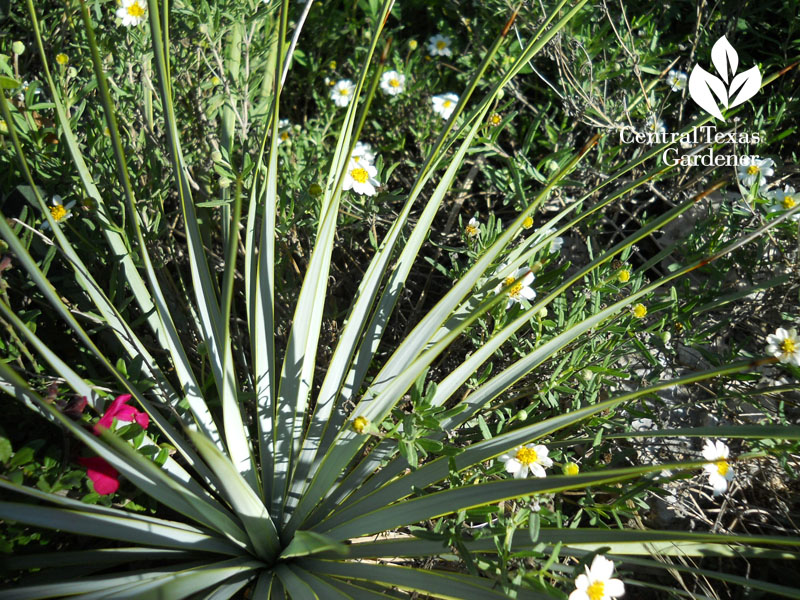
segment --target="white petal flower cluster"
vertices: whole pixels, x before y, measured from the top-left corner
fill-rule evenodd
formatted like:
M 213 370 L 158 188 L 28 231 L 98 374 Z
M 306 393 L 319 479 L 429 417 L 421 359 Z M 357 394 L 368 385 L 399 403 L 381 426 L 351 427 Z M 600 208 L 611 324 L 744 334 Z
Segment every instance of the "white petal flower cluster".
M 449 57 L 452 55 L 451 44 L 451 38 L 440 34 L 438 34 L 431 37 L 428 42 L 428 51 L 431 56 L 445 56 Z
M 667 83 L 673 92 L 681 91 L 687 87 L 687 82 L 688 78 L 686 73 L 675 69 L 669 71 L 667 78 Z
M 796 193 L 795 189 L 790 186 L 785 186 L 783 190 L 777 189 L 770 192 L 766 195 L 768 199 L 772 200 L 772 203 L 768 209 L 771 212 L 781 213 L 795 208 L 800 202 L 800 193 Z M 789 220 L 796 221 L 800 220 L 800 212 L 793 215 Z
M 405 75 L 402 74 L 396 71 L 385 71 L 381 77 L 380 84 L 381 90 L 388 95 L 395 96 L 401 93 L 405 90 Z
M 738 176 L 740 181 L 743 186 L 749 188 L 755 183 L 759 188 L 766 183 L 766 179 L 774 174 L 774 161 L 769 158 L 765 159 L 755 159 L 750 165 L 738 167 Z
M 713 489 L 714 497 L 727 491 L 728 483 L 734 479 L 734 471 L 727 459 L 729 456 L 729 449 L 727 445 L 720 441 L 713 442 L 707 439 L 702 453 L 704 458 L 712 462 L 704 466 L 704 470 L 708 476 L 709 482 Z
M 647 119 L 645 123 L 645 131 L 649 133 L 659 134 L 667 132 L 667 128 L 665 123 L 662 119 L 658 118 L 654 115 L 650 115 Z
M 467 236 L 471 238 L 477 237 L 480 233 L 480 223 L 477 218 L 473 216 L 470 219 L 465 229 Z
M 366 143 L 358 142 L 354 149 L 346 171 L 343 183 L 342 190 L 351 190 L 357 194 L 361 195 L 374 196 L 377 192 L 377 188 L 380 184 L 376 178 L 377 174 L 377 169 L 372 163 L 375 157 L 375 155 L 370 145 Z
M 779 359 L 780 362 L 796 366 L 800 366 L 800 337 L 798 337 L 797 330 L 793 328 L 789 330 L 782 328 L 778 328 L 775 334 L 772 334 L 767 337 L 767 344 L 766 352 Z
M 144 0 L 121 0 L 116 11 L 116 16 L 120 19 L 123 26 L 128 27 L 137 26 L 142 23 L 145 19 L 147 8 Z
M 336 106 L 341 107 L 347 106 L 350 102 L 355 91 L 355 87 L 352 81 L 347 79 L 342 79 L 335 83 L 331 89 L 330 96 Z
M 549 253 L 551 254 L 556 253 L 560 251 L 563 245 L 563 237 L 556 237 L 552 239 L 549 248 Z M 542 235 L 543 238 L 549 236 L 557 230 L 554 228 L 549 228 L 543 232 Z
M 495 293 L 500 293 L 505 288 L 512 286 L 507 290 L 508 298 L 506 306 L 506 310 L 510 309 L 515 302 L 521 304 L 523 300 L 532 301 L 536 296 L 535 291 L 530 287 L 534 280 L 534 274 L 528 267 L 522 267 L 513 274 L 505 278 L 495 289 Z
M 504 463 L 505 470 L 515 478 L 519 479 L 527 477 L 529 472 L 537 477 L 546 477 L 545 468 L 553 466 L 553 461 L 548 456 L 548 449 L 543 445 L 538 445 L 528 444 L 520 447 L 510 453 L 504 454 L 499 457 L 499 460 Z
M 71 210 L 76 203 L 74 199 L 65 205 L 64 206 L 62 196 L 55 194 L 51 200 L 50 213 L 53 218 L 58 224 L 69 219 L 72 214 Z M 42 231 L 51 229 L 50 222 L 46 220 L 41 224 Z
M 434 112 L 440 115 L 445 120 L 450 117 L 459 100 L 459 96 L 453 93 L 446 93 L 434 96 L 431 98 Z
M 292 127 L 290 121 L 287 119 L 280 119 L 279 124 L 277 145 L 281 145 L 281 144 L 290 140 Z
M 600 555 L 596 555 L 590 567 L 586 567 L 586 573 L 578 576 L 575 581 L 576 589 L 569 595 L 569 600 L 610 600 L 624 595 L 625 591 L 624 584 L 621 580 L 613 578 L 614 565 L 612 561 Z

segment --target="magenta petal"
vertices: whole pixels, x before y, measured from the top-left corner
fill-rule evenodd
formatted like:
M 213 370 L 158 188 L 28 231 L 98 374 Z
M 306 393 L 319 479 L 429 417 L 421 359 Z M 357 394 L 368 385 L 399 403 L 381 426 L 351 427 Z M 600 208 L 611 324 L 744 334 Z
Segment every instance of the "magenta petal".
M 106 460 L 101 457 L 78 457 L 78 462 L 87 468 L 87 475 L 92 482 L 95 490 L 98 494 L 103 495 L 111 494 L 117 491 L 119 487 L 119 483 L 118 479 L 119 473 Z
M 143 429 L 147 429 L 149 425 L 149 415 L 138 410 L 135 416 L 135 420 Z
M 139 411 L 135 408 L 131 406 L 126 405 L 122 405 L 118 410 L 113 416 L 119 421 L 126 422 L 130 422 L 134 421 L 136 415 Z
M 101 428 L 109 429 L 113 423 L 113 419 L 116 418 L 121 421 L 133 421 L 135 415 L 136 409 L 125 404 L 131 399 L 131 394 L 125 394 L 117 397 L 112 403 L 108 409 L 98 422 L 94 425 L 93 432 L 99 436 Z

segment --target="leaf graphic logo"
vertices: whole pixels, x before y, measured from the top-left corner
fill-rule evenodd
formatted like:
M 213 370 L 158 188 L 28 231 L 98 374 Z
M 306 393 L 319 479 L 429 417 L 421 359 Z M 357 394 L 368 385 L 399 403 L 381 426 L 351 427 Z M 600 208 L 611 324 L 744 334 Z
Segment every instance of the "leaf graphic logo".
M 717 119 L 724 121 L 720 106 L 724 109 L 731 108 L 743 103 L 755 95 L 761 87 L 762 77 L 757 65 L 737 75 L 738 53 L 723 35 L 714 45 L 711 52 L 712 63 L 720 77 L 715 76 L 696 64 L 690 75 L 688 87 L 691 98 L 702 108 Z

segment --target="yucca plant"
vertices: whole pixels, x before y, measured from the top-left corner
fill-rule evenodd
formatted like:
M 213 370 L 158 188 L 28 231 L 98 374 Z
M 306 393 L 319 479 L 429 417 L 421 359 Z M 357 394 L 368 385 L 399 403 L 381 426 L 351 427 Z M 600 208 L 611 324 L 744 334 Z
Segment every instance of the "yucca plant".
M 68 298 L 46 276 L 54 252 L 38 257 L 32 242 L 39 237 L 19 220 L 0 219 L 0 232 L 16 262 L 83 346 L 79 360 L 92 362 L 98 386 L 71 357 L 52 350 L 3 298 L 0 312 L 31 352 L 105 420 L 93 432 L 64 412 L 8 363 L 0 363 L 1 389 L 68 432 L 106 463 L 86 463 L 112 480 L 118 472 L 154 502 L 150 511 L 88 503 L 0 478 L 2 519 L 116 542 L 107 547 L 4 558 L 8 570 L 35 570 L 35 579 L 2 591 L 3 598 L 250 598 L 324 599 L 406 597 L 465 598 L 564 598 L 574 576 L 599 552 L 632 570 L 652 568 L 741 584 L 776 595 L 800 597 L 792 588 L 686 564 L 685 558 L 796 559 L 800 538 L 601 527 L 540 527 L 538 516 L 526 507 L 498 528 L 458 529 L 470 509 L 590 487 L 623 498 L 630 483 L 665 469 L 688 474 L 707 461 L 635 466 L 529 479 L 501 477 L 473 484 L 463 475 L 509 452 L 522 461 L 552 434 L 663 389 L 751 369 L 775 359 L 756 359 L 685 375 L 477 440 L 462 433 L 483 425 L 493 402 L 515 383 L 591 331 L 605 326 L 649 294 L 759 237 L 779 219 L 732 241 L 729 245 L 572 322 L 509 365 L 468 389 L 472 377 L 513 337 L 526 331 L 539 313 L 580 282 L 703 199 L 718 184 L 660 216 L 509 315 L 483 345 L 438 377 L 431 364 L 481 318 L 497 310 L 524 284 L 537 255 L 555 237 L 657 177 L 668 177 L 671 166 L 652 166 L 646 175 L 607 191 L 635 168 L 647 165 L 670 144 L 659 146 L 620 168 L 537 230 L 527 226 L 547 196 L 596 146 L 599 134 L 562 164 L 520 214 L 390 351 L 380 345 L 390 318 L 442 204 L 502 90 L 587 3 L 559 1 L 499 74 L 487 75 L 498 56 L 507 56 L 514 14 L 508 17 L 404 196 L 404 205 L 367 266 L 322 374 L 319 369 L 325 301 L 346 176 L 386 59 L 378 49 L 393 1 L 374 6 L 373 30 L 321 191 L 314 244 L 299 290 L 290 291 L 276 274 L 276 226 L 283 197 L 278 185 L 281 96 L 309 2 L 293 33 L 289 31 L 289 1 L 266 3 L 252 22 L 232 25 L 228 53 L 219 58 L 231 74 L 242 68 L 237 45 L 256 28 L 267 41 L 257 96 L 230 94 L 222 111 L 220 156 L 230 183 L 215 201 L 197 204 L 176 110 L 169 30 L 187 6 L 146 2 L 155 97 L 145 88 L 146 112 L 162 140 L 180 211 L 190 282 L 181 294 L 153 249 L 164 208 L 147 204 L 123 140 L 90 5 L 81 0 L 80 15 L 117 173 L 112 190 L 99 187 L 75 121 L 51 72 L 33 0 L 26 1 L 58 128 L 85 196 L 91 200 L 109 255 L 115 257 L 124 292 L 104 286 L 48 204 L 31 169 L 23 113 L 3 95 L 0 100 L 10 142 L 28 185 L 22 192 L 49 224 L 58 257 L 78 286 Z M 628 435 L 800 439 L 797 427 L 757 426 L 651 432 Z M 255 150 L 245 144 L 241 111 L 246 102 L 259 117 L 246 125 L 261 135 Z M 290 325 L 276 322 L 276 303 L 297 295 Z M 209 248 L 224 249 L 221 273 L 211 267 Z M 134 380 L 119 363 L 138 365 L 142 376 Z M 659 586 L 630 575 L 625 584 Z M 412 411 L 397 408 L 410 397 L 415 400 Z M 135 424 L 114 429 L 113 417 Z M 207 361 L 213 386 L 201 376 Z M 588 597 L 604 598 L 601 584 Z M 7 90 L 20 83 L 4 78 Z

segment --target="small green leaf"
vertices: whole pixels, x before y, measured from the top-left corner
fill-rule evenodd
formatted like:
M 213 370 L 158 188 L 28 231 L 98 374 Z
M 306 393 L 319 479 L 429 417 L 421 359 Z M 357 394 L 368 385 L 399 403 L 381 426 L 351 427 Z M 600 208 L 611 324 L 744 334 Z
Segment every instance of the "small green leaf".
M 536 543 L 538 539 L 540 530 L 540 515 L 537 513 L 531 513 L 529 520 L 529 532 L 530 538 L 532 543 Z
M 0 429 L 0 462 L 7 462 L 10 458 L 12 454 L 12 447 L 9 439 L 5 437 L 5 433 Z
M 8 76 L 0 75 L 0 89 L 17 89 L 22 84 L 18 81 Z

